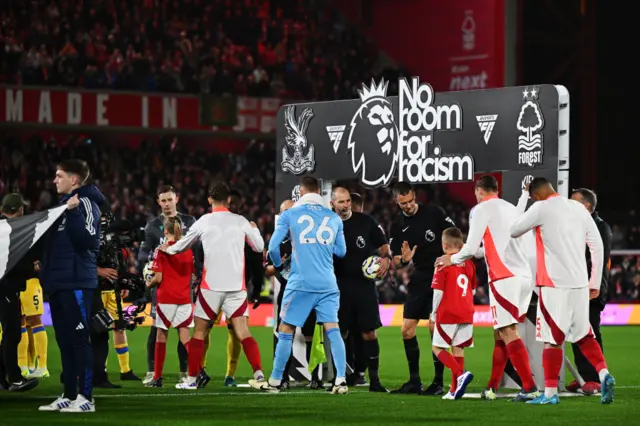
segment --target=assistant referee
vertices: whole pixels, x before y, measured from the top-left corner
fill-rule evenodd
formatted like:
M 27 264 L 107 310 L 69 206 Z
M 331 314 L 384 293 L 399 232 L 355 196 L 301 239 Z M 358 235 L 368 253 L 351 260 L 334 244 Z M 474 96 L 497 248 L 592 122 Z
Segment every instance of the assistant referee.
M 441 207 L 432 204 L 422 205 L 417 203 L 415 192 L 411 185 L 405 182 L 398 182 L 393 189 L 394 195 L 401 212 L 391 226 L 390 235 L 390 243 L 395 266 L 399 268 L 408 266 L 413 261 L 413 270 L 410 276 L 407 298 L 404 305 L 402 335 L 411 379 L 392 393 L 420 393 L 426 395 L 444 395 L 443 379 L 444 365 L 433 355 L 435 375 L 432 384 L 423 390 L 419 370 L 420 351 L 416 335 L 416 330 L 419 320 L 429 319 L 431 313 L 433 293 L 431 286 L 434 270 L 433 266 L 436 259 L 442 252 L 441 236 L 444 230 L 455 225 Z
M 380 350 L 376 330 L 382 326 L 380 318 L 378 297 L 375 282 L 364 277 L 361 267 L 367 258 L 376 254 L 381 257 L 378 277 L 383 277 L 388 271 L 391 261 L 390 249 L 384 232 L 374 218 L 363 213 L 352 211 L 351 198 L 349 191 L 341 187 L 337 187 L 332 190 L 331 204 L 335 211 L 342 219 L 347 252 L 344 258 L 334 258 L 335 273 L 340 291 L 340 302 L 339 319 L 344 338 L 347 339 L 349 333 L 362 333 L 367 361 L 370 381 L 369 388 L 370 392 L 389 392 L 381 383 L 378 375 Z M 354 372 L 346 381 L 354 383 L 358 378 L 358 373 Z

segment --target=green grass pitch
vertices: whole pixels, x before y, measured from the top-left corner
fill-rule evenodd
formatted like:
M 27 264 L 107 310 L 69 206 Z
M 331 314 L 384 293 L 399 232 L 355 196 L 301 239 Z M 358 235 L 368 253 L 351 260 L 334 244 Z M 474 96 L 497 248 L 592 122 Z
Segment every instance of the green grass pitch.
M 75 424 L 156 426 L 161 425 L 303 425 L 310 424 L 367 425 L 420 424 L 428 423 L 447 424 L 501 425 L 528 424 L 544 426 L 573 424 L 620 424 L 631 425 L 640 423 L 640 369 L 637 361 L 640 350 L 640 327 L 604 327 L 605 351 L 609 367 L 617 381 L 616 401 L 610 406 L 602 406 L 598 397 L 584 397 L 562 398 L 559 406 L 530 406 L 499 400 L 490 402 L 478 399 L 465 399 L 458 401 L 443 401 L 438 397 L 369 394 L 366 389 L 353 388 L 348 395 L 331 395 L 321 391 L 309 391 L 301 388 L 278 394 L 261 394 L 249 388 L 225 388 L 222 384 L 226 366 L 226 328 L 215 327 L 207 366 L 213 380 L 204 390 L 186 393 L 173 388 L 177 381 L 176 334 L 171 332 L 165 367 L 165 389 L 147 389 L 139 383 L 125 382 L 123 389 L 95 391 L 96 413 L 82 414 L 39 413 L 37 406 L 51 401 L 62 392 L 58 380 L 60 368 L 59 355 L 51 330 L 49 344 L 49 366 L 51 377 L 43 381 L 36 390 L 22 394 L 0 392 L 0 424 L 15 425 L 28 421 L 35 425 Z M 381 349 L 381 379 L 387 387 L 394 388 L 406 380 L 408 372 L 399 328 L 390 327 L 379 330 Z M 475 332 L 475 348 L 467 350 L 465 365 L 476 375 L 468 392 L 479 392 L 486 384 L 490 373 L 492 346 L 492 330 L 478 327 Z M 139 376 L 143 376 L 146 370 L 145 351 L 148 329 L 142 328 L 128 334 L 132 367 Z M 261 327 L 252 330 L 260 345 L 266 374 L 270 373 L 272 360 L 272 329 Z M 421 328 L 418 333 L 421 344 L 421 369 L 423 381 L 428 383 L 432 374 L 432 368 L 427 328 Z M 242 354 L 238 376 L 240 384 L 252 377 L 250 367 Z M 108 365 L 112 382 L 119 378 L 116 354 L 111 349 Z

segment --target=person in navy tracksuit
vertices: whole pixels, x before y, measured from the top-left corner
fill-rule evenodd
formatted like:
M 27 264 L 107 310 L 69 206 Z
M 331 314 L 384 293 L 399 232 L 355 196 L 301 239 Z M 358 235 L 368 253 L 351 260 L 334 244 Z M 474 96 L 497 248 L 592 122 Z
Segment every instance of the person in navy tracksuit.
M 95 412 L 95 406 L 92 398 L 93 358 L 90 339 L 91 309 L 93 294 L 98 284 L 97 266 L 100 232 L 100 211 L 99 206 L 105 198 L 95 185 L 85 185 L 91 173 L 85 161 L 72 159 L 61 162 L 58 166 L 54 182 L 63 204 L 67 204 L 67 209 L 50 231 L 45 246 L 40 275 L 44 291 L 50 295 L 50 309 L 57 342 L 60 349 L 63 373 L 64 394 L 49 405 L 41 406 L 40 411 L 83 412 Z

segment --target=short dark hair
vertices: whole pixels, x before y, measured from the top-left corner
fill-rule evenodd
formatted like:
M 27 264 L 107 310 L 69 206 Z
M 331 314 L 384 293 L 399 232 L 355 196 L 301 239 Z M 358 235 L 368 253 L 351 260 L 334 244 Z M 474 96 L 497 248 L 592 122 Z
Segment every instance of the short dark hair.
M 85 160 L 77 159 L 67 159 L 62 161 L 57 165 L 57 169 L 63 171 L 68 174 L 72 174 L 78 176 L 81 182 L 80 185 L 85 185 L 89 179 L 91 173 L 88 165 Z
M 157 191 L 157 197 L 164 193 L 169 193 L 169 192 L 173 193 L 177 195 L 177 191 L 175 189 L 172 185 L 162 185 L 164 186 L 160 186 Z
M 489 192 L 498 192 L 498 182 L 496 178 L 490 175 L 484 175 L 475 182 L 475 187 Z
M 463 246 L 464 244 L 462 231 L 456 227 L 449 227 L 444 230 L 442 236 L 446 244 L 450 244 L 454 245 Z
M 579 188 L 573 190 L 571 195 L 577 193 L 581 195 L 585 201 L 586 202 L 590 204 L 591 208 L 590 207 L 590 212 L 594 212 L 596 208 L 597 202 L 597 197 L 596 193 L 592 190 L 585 188 Z
M 236 197 L 240 199 L 242 198 L 242 197 L 241 193 L 237 190 L 234 189 L 229 191 L 229 197 Z
M 307 192 L 314 193 L 319 193 L 320 188 L 319 185 L 318 179 L 314 177 L 310 176 L 306 176 L 300 179 L 300 186 L 306 190 Z
M 222 182 L 217 182 L 212 185 L 210 189 L 209 194 L 213 201 L 220 202 L 227 202 L 230 194 L 230 190 L 226 183 Z
M 531 182 L 529 186 L 529 193 L 532 194 L 540 189 L 545 186 L 550 184 L 550 183 L 546 178 L 542 177 L 535 177 Z
M 363 206 L 364 202 L 364 200 L 363 196 L 358 193 L 352 192 L 351 194 L 350 192 L 352 206 Z
M 409 183 L 405 182 L 398 182 L 394 185 L 393 190 L 393 192 L 395 196 L 402 195 L 406 195 L 413 191 L 413 188 Z

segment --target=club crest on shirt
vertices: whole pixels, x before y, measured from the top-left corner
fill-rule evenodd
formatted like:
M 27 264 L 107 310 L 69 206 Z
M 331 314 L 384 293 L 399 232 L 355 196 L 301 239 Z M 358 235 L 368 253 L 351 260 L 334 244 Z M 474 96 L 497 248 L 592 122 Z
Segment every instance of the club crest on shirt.
M 427 242 L 433 242 L 435 239 L 435 234 L 433 231 L 429 230 L 428 229 L 425 233 L 425 238 Z
M 366 244 L 366 243 L 363 237 L 362 236 L 358 236 L 356 243 L 356 246 L 359 248 L 364 248 Z

